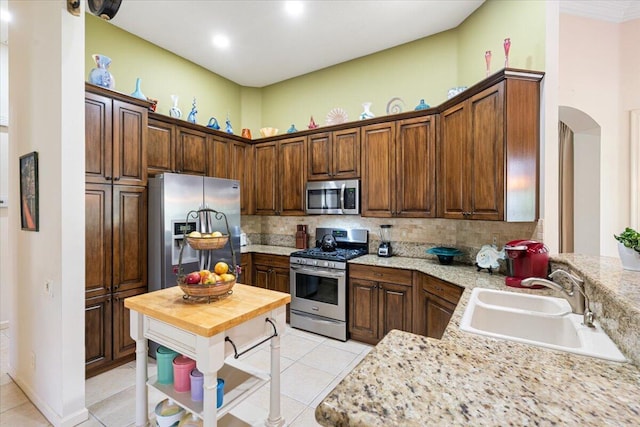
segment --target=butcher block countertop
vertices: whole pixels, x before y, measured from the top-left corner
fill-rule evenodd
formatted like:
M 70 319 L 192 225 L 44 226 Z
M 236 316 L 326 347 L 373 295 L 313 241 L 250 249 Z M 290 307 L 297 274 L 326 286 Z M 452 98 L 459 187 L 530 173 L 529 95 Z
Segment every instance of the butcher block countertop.
M 187 302 L 183 298 L 184 292 L 177 286 L 128 298 L 124 302 L 125 307 L 203 337 L 210 337 L 236 326 L 260 315 L 290 302 L 291 298 L 289 294 L 236 283 L 233 288 L 233 293 L 228 297 L 208 303 Z

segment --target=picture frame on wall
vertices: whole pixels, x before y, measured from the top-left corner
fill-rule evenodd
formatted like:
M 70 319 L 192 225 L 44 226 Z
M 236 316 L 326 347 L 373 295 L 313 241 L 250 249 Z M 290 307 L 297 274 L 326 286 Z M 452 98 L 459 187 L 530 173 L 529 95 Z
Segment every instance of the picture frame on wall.
M 20 157 L 19 161 L 20 165 L 19 169 L 20 173 L 20 198 L 21 226 L 22 230 L 33 231 L 39 231 L 39 216 L 38 175 L 38 153 L 34 151 Z

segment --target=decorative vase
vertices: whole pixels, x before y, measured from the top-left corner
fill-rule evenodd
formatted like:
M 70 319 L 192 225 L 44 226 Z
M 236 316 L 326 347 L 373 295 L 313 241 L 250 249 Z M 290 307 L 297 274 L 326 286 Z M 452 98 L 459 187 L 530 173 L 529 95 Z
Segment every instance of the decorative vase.
M 287 131 L 287 133 L 292 133 L 297 132 L 297 129 L 296 129 L 294 124 L 292 124 L 290 128 Z
M 318 128 L 318 126 L 315 122 L 313 118 L 313 116 L 311 116 L 310 119 L 309 126 L 308 124 L 308 129 L 313 129 Z
M 196 105 L 196 99 L 195 97 L 193 98 L 192 109 L 189 114 L 188 117 L 187 121 L 194 124 L 196 123 L 196 116 L 197 112 Z
M 182 113 L 180 109 L 178 107 L 178 96 L 176 95 L 171 95 L 171 97 L 173 105 L 170 109 L 169 112 L 170 117 L 179 118 L 181 117 Z
M 241 135 L 243 138 L 252 139 L 252 137 L 251 132 L 249 128 L 243 128 L 241 134 Z
M 425 103 L 424 99 L 421 99 L 419 104 L 416 106 L 414 110 L 416 111 L 423 110 L 430 108 L 430 105 Z
M 96 85 L 110 89 L 115 89 L 115 80 L 112 74 L 107 70 L 112 60 L 108 57 L 100 54 L 93 54 L 92 56 L 96 64 L 97 68 L 93 68 L 90 72 L 89 77 L 89 82 Z
M 508 68 L 509 64 L 509 53 L 511 44 L 510 39 L 511 38 L 506 38 L 505 37 L 503 47 L 504 45 L 505 59 L 505 68 Z
M 228 116 L 227 117 L 225 124 L 226 122 L 226 127 L 225 131 L 230 134 L 233 134 L 233 131 L 232 127 L 231 122 Z
M 633 271 L 640 271 L 640 253 L 631 248 L 626 247 L 623 243 L 618 242 L 618 250 L 620 258 L 622 263 L 623 269 Z
M 219 124 L 216 118 L 215 117 L 211 117 L 208 122 L 207 127 L 215 130 L 219 130 L 220 128 Z
M 360 115 L 360 120 L 370 119 L 371 118 L 375 117 L 375 116 L 370 110 L 370 108 L 372 104 L 371 102 L 366 102 L 362 104 L 364 110 Z
M 131 95 L 131 96 L 137 98 L 145 100 L 147 99 L 145 95 L 142 93 L 141 88 L 141 79 L 137 77 L 136 82 L 135 90 Z
M 486 71 L 486 76 L 489 76 L 490 72 L 490 66 L 492 54 L 490 50 L 489 50 L 485 52 Z

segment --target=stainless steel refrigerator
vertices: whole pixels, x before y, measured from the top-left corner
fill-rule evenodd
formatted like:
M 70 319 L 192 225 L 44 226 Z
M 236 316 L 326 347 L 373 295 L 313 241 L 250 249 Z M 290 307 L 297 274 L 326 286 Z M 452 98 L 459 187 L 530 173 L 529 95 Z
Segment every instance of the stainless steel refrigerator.
M 204 208 L 210 208 L 225 214 L 229 225 L 230 241 L 233 246 L 236 259 L 232 259 L 232 252 L 229 244 L 215 251 L 195 251 L 187 245 L 184 249 L 182 257 L 182 266 L 185 273 L 205 269 L 212 269 L 217 261 L 223 261 L 230 265 L 240 265 L 240 181 L 181 174 L 165 173 L 149 179 L 148 258 L 148 290 L 153 291 L 177 285 L 176 271 L 178 267 L 180 250 L 184 236 L 194 230 L 205 232 L 220 231 L 226 235 L 226 226 L 224 218 L 217 220 L 213 215 L 187 218 L 188 212 Z

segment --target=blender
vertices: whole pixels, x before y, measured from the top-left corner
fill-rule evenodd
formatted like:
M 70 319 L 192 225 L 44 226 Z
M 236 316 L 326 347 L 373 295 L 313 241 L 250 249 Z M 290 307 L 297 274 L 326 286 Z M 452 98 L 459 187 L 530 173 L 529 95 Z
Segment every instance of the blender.
M 379 245 L 378 252 L 378 256 L 383 257 L 392 257 L 392 249 L 390 241 L 390 229 L 393 225 L 380 225 L 380 239 L 381 241 Z

